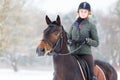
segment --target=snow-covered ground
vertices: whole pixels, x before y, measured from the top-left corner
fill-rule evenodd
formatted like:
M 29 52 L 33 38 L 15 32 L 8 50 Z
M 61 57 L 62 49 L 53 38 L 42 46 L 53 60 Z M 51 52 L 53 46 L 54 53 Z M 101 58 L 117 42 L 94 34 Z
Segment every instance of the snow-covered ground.
M 4 69 L 0 69 L 0 80 L 52 80 L 53 76 L 53 71 L 48 70 L 50 71 L 38 71 L 40 70 L 36 71 L 32 70 L 33 71 L 27 70 L 20 70 L 17 72 L 12 71 L 14 70 Z
M 41 71 L 27 70 L 20 70 L 17 72 L 12 71 L 14 70 L 4 69 L 0 69 L 0 80 L 52 80 L 53 78 L 53 71 L 52 70 L 50 71 L 51 70 L 47 71 Z M 118 80 L 120 80 L 120 72 L 118 72 L 118 78 L 119 76 Z

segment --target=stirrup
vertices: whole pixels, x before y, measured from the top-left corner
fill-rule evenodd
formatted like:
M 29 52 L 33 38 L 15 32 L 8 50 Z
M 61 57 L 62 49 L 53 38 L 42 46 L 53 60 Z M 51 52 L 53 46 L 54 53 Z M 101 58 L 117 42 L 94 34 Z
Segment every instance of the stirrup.
M 98 80 L 96 76 L 93 76 L 93 80 Z

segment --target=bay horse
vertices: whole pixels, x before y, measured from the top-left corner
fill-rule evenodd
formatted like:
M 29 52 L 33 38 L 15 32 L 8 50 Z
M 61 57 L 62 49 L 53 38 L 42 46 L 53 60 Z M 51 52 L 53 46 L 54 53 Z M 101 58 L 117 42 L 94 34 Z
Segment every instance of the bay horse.
M 46 22 L 48 26 L 44 31 L 43 33 L 43 37 L 41 41 L 36 50 L 37 54 L 40 56 L 49 55 L 53 55 L 54 71 L 54 76 L 53 80 L 89 80 L 89 79 L 84 77 L 84 73 L 82 72 L 81 67 L 76 58 L 72 56 L 71 52 L 69 52 L 69 50 L 67 46 L 67 34 L 64 29 L 61 23 L 61 21 L 59 15 L 58 15 L 55 21 L 51 21 L 47 15 L 46 18 Z M 96 75 L 98 80 L 117 80 L 117 74 L 115 70 L 110 64 L 99 60 L 95 60 L 95 65 L 94 69 L 95 75 Z

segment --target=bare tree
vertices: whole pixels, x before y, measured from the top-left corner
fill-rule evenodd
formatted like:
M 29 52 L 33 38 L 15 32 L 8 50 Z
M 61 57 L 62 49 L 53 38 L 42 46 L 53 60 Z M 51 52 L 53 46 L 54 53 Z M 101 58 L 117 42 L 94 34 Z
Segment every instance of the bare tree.
M 116 15 L 120 18 L 120 0 L 118 0 L 116 3 L 115 10 L 116 11 L 114 11 Z
M 97 12 L 95 13 L 98 21 L 99 26 L 98 24 L 99 31 L 98 29 L 99 33 L 100 41 L 100 45 L 98 51 L 100 51 L 101 56 L 106 57 L 103 59 L 108 59 L 105 61 L 107 61 L 114 65 L 118 65 L 119 67 L 120 63 L 119 65 L 120 59 L 119 55 L 120 51 L 119 49 L 120 47 L 120 43 L 119 39 L 120 41 L 119 35 L 120 37 L 120 28 L 119 19 L 113 15 L 109 14 L 105 15 L 100 15 L 105 13 L 100 11 L 99 11 L 95 11 Z
M 9 55 L 15 55 L 14 52 L 15 48 L 14 48 L 13 47 L 13 41 L 15 44 L 15 37 L 14 37 L 12 32 L 15 30 L 13 29 L 17 26 L 10 27 L 9 22 L 15 21 L 13 22 L 17 23 L 15 22 L 18 20 L 14 19 L 13 20 L 9 18 L 12 16 L 14 17 L 12 18 L 16 18 L 17 17 L 16 14 L 22 12 L 20 11 L 22 7 L 21 4 L 19 7 L 19 1 L 15 7 L 13 4 L 15 0 L 1 0 L 2 4 L 1 3 L 0 18 L 0 51 L 2 55 L 5 54 L 6 54 L 6 57 Z M 16 57 L 11 57 L 9 58 L 5 58 L 9 60 L 5 60 L 11 62 L 11 65 L 16 72 L 17 70 Z M 12 47 L 13 49 L 12 48 L 13 51 L 10 50 Z

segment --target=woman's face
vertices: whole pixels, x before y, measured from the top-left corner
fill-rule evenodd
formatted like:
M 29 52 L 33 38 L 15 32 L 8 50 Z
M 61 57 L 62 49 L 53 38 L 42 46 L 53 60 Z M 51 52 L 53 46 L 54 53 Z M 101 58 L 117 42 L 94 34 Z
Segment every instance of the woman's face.
M 89 14 L 89 11 L 86 9 L 79 9 L 78 14 L 81 18 L 87 18 Z

